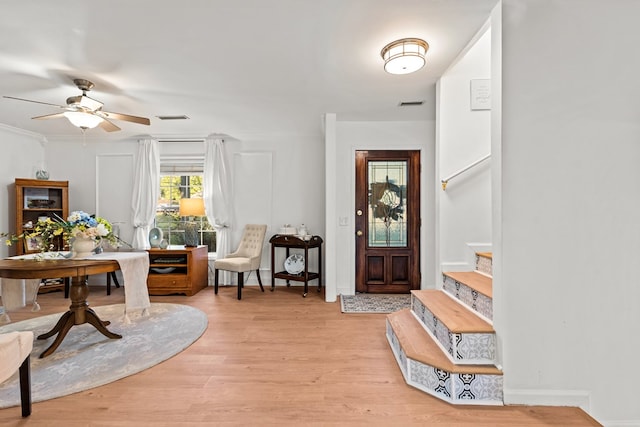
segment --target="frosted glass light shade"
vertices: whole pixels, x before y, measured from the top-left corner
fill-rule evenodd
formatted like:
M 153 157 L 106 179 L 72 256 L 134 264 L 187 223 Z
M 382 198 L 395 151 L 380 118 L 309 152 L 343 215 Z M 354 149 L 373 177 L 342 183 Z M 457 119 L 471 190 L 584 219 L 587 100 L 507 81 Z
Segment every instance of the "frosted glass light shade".
M 95 115 L 82 112 L 78 111 L 68 111 L 63 113 L 66 118 L 75 126 L 84 129 L 90 129 L 94 128 L 100 124 L 104 120 L 100 117 Z
M 424 40 L 413 38 L 405 38 L 390 43 L 381 50 L 381 56 L 385 62 L 384 67 L 386 71 L 392 74 L 406 74 L 414 72 L 422 68 L 427 63 L 425 58 L 429 45 Z

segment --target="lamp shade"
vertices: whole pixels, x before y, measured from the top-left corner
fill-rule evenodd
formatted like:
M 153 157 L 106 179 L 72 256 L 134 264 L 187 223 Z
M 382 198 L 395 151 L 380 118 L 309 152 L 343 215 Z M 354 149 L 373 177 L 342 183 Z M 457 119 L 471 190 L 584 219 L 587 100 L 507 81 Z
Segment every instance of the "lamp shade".
M 78 111 L 68 111 L 63 113 L 64 115 L 73 125 L 82 129 L 94 128 L 100 124 L 104 120 L 100 117 L 92 114 Z
M 179 205 L 179 216 L 204 216 L 205 214 L 204 202 L 202 198 L 181 198 Z
M 424 40 L 413 38 L 405 38 L 387 44 L 381 51 L 381 56 L 385 62 L 384 67 L 386 71 L 392 74 L 406 74 L 414 72 L 423 67 L 426 63 L 425 55 L 430 46 Z

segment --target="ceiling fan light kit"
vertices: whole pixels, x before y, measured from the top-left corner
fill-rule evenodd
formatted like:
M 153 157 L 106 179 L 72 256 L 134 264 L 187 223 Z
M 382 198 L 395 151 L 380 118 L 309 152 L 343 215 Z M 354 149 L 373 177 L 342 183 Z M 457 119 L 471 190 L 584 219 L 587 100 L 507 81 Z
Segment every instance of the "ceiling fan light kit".
M 103 120 L 102 118 L 96 115 L 83 112 L 79 111 L 68 111 L 63 113 L 66 118 L 75 126 L 82 129 L 92 129 L 98 126 Z
M 414 38 L 406 38 L 394 41 L 386 45 L 381 51 L 381 55 L 384 61 L 384 67 L 385 71 L 391 74 L 408 74 L 417 71 L 423 67 L 426 63 L 425 55 L 429 48 L 428 43 L 422 39 Z
M 110 120 L 121 120 L 146 125 L 150 125 L 150 120 L 147 118 L 118 113 L 102 111 L 103 103 L 87 96 L 86 92 L 90 90 L 94 87 L 93 83 L 84 79 L 74 79 L 74 84 L 82 91 L 82 95 L 68 97 L 66 101 L 66 106 L 20 98 L 9 96 L 3 96 L 6 98 L 52 106 L 65 110 L 63 113 L 58 113 L 41 116 L 33 117 L 33 119 L 51 119 L 65 117 L 75 126 L 83 130 L 90 129 L 100 126 L 104 130 L 108 132 L 117 131 L 121 129 Z

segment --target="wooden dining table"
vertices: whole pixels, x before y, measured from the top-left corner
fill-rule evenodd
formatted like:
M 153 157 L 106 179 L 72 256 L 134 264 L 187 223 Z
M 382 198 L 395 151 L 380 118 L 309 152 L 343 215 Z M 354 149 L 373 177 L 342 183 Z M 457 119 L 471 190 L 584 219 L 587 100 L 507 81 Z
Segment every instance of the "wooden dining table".
M 101 320 L 95 312 L 89 306 L 87 299 L 89 292 L 87 281 L 89 275 L 112 272 L 120 269 L 119 263 L 115 260 L 65 259 L 2 259 L 0 263 L 0 277 L 14 279 L 40 279 L 62 277 L 72 277 L 69 295 L 71 300 L 69 310 L 62 315 L 54 327 L 49 331 L 38 336 L 37 339 L 47 339 L 57 334 L 51 345 L 40 354 L 41 359 L 53 353 L 62 342 L 69 331 L 74 326 L 89 323 L 109 339 L 120 339 L 121 335 L 111 332 L 106 328 L 111 322 Z

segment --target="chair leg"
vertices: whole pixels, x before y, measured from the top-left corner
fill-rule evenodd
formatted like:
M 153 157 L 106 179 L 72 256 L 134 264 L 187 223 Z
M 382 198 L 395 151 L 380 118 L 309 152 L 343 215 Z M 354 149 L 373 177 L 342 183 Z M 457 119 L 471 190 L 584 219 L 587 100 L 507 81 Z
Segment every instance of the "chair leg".
M 260 288 L 263 293 L 264 291 L 264 290 L 260 275 L 259 270 L 258 268 L 256 271 L 256 273 L 257 277 Z
M 116 288 L 120 288 L 120 286 L 119 282 L 117 278 L 117 275 L 115 271 L 109 273 L 111 276 L 113 280 L 116 287 Z
M 66 277 L 63 279 L 64 283 L 64 297 L 65 299 L 69 298 L 70 286 L 70 278 L 68 277 Z
M 19 369 L 19 377 L 21 400 L 22 417 L 28 417 L 31 413 L 32 408 L 31 397 L 31 390 L 30 367 L 30 356 L 27 356 L 21 365 Z
M 237 299 L 240 300 L 241 300 L 242 294 L 242 289 L 244 282 L 244 276 L 243 272 L 238 272 L 238 290 Z
M 214 294 L 218 295 L 218 289 L 219 271 L 218 269 L 214 269 Z
M 111 274 L 109 273 L 107 273 L 107 293 L 106 291 L 107 296 L 111 295 Z

